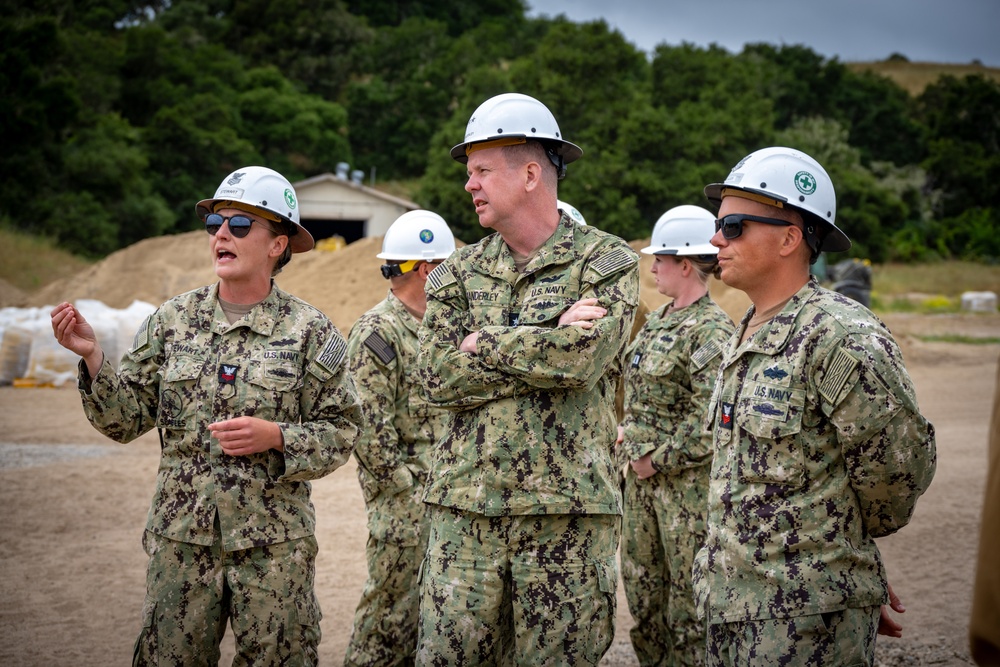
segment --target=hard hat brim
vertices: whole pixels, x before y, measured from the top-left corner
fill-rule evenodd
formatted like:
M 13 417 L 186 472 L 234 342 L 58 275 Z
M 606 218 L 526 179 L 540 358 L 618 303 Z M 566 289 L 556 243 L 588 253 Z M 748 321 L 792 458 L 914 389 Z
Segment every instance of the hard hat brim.
M 532 137 L 523 135 L 499 135 L 478 139 L 473 142 L 465 142 L 455 145 L 450 152 L 451 157 L 457 161 L 464 164 L 469 160 L 466 151 L 467 146 L 472 143 L 481 143 L 509 137 L 522 137 L 540 142 L 557 146 L 557 153 L 562 157 L 564 162 L 568 164 L 580 158 L 583 154 L 583 150 L 578 146 L 568 141 L 557 139 Z

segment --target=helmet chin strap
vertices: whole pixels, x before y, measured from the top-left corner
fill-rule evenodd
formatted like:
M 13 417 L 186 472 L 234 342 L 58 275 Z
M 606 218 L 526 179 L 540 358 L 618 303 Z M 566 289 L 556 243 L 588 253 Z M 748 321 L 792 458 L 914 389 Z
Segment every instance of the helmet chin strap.
M 550 147 L 545 147 L 546 154 L 557 170 L 557 179 L 562 180 L 566 175 L 567 171 L 565 162 L 562 156 L 558 154 L 554 148 Z

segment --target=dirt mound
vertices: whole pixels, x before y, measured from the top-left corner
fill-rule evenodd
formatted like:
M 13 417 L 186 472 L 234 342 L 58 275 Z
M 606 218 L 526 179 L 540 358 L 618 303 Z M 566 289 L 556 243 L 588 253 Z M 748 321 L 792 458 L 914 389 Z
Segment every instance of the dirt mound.
M 0 307 L 20 307 L 25 303 L 27 295 L 21 290 L 7 281 L 0 278 Z
M 42 306 L 81 299 L 96 299 L 113 308 L 127 308 L 135 299 L 157 305 L 176 295 L 216 281 L 210 260 L 208 238 L 201 230 L 186 233 L 146 239 L 110 255 L 102 261 L 71 277 L 59 280 L 21 299 L 21 306 Z M 296 256 L 275 280 L 282 288 L 315 306 L 325 313 L 345 335 L 358 317 L 385 297 L 389 286 L 378 271 L 381 261 L 375 257 L 381 248 L 381 236 L 362 239 L 336 251 L 315 251 Z M 743 293 L 729 288 L 719 281 L 711 280 L 712 296 L 735 321 L 740 319 L 750 303 Z M 640 254 L 640 296 L 647 308 L 653 310 L 670 300 L 658 293 L 650 269 L 653 260 L 651 255 Z M 648 239 L 629 242 L 637 250 L 648 245 Z M 6 295 L 6 287 L 0 284 L 0 294 Z
M 114 253 L 78 274 L 55 282 L 27 296 L 24 305 L 40 306 L 81 299 L 96 299 L 113 308 L 126 308 L 136 299 L 158 305 L 176 295 L 216 281 L 210 258 L 208 238 L 201 230 L 186 233 L 146 239 Z M 379 272 L 381 261 L 375 257 L 381 247 L 381 237 L 363 239 L 334 252 L 316 251 L 296 256 L 276 280 L 281 287 L 321 309 L 346 334 L 355 319 L 385 296 L 388 285 Z
M 54 305 L 63 301 L 75 301 L 82 298 L 98 300 L 113 308 L 126 308 L 136 299 L 158 305 L 173 296 L 215 281 L 215 276 L 211 264 L 207 235 L 200 231 L 145 239 L 110 255 L 100 262 L 73 276 L 56 281 L 31 294 L 28 300 L 30 306 Z

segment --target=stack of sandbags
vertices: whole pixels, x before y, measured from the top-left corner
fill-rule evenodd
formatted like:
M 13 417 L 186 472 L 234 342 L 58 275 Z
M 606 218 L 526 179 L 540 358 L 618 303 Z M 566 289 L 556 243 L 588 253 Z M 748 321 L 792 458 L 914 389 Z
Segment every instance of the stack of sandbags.
M 4 327 L 2 343 L 0 347 L 0 384 L 12 384 L 23 387 L 44 386 L 58 387 L 70 385 L 76 380 L 79 357 L 57 343 L 52 332 L 50 317 L 51 306 L 40 308 L 4 309 L 6 317 L 15 323 Z M 126 309 L 110 308 L 100 301 L 89 299 L 79 299 L 74 304 L 94 330 L 97 339 L 112 365 L 116 368 L 122 355 L 128 348 L 136 331 L 145 317 L 156 309 L 153 305 L 136 300 Z
M 0 309 L 0 386 L 9 386 L 26 374 L 30 358 L 32 342 L 37 336 L 44 335 L 43 323 L 46 327 L 51 337 L 51 326 L 48 320 L 48 311 L 44 308 L 21 308 L 9 307 Z

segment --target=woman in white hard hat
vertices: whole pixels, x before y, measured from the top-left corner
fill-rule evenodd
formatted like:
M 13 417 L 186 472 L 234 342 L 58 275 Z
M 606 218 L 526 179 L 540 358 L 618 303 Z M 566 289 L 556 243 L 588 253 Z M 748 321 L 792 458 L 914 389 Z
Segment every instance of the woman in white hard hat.
M 263 167 L 246 167 L 226 176 L 213 198 L 198 202 L 196 210 L 205 223 L 218 282 L 170 299 L 144 322 L 117 368 L 105 356 L 92 328 L 72 305 L 64 302 L 52 311 L 53 332 L 60 344 L 81 356 L 79 386 L 85 412 L 96 429 L 118 442 L 128 442 L 156 427 L 161 439 L 161 462 L 143 541 L 149 559 L 142 629 L 135 647 L 134 664 L 217 664 L 226 624 L 232 624 L 238 663 L 315 665 L 320 634 L 320 609 L 314 593 L 316 545 L 309 481 L 330 473 L 348 459 L 362 422 L 357 393 L 345 363 L 346 343 L 332 323 L 318 310 L 278 288 L 271 279 L 294 254 L 313 248 L 313 237 L 301 226 L 294 188 L 282 175 Z
M 717 272 L 716 249 L 708 242 L 714 232 L 714 215 L 697 206 L 678 206 L 664 213 L 654 227 L 650 246 L 641 251 L 654 256 L 653 271 L 658 291 L 674 300 L 651 314 L 626 353 L 624 419 L 619 428 L 619 446 L 630 464 L 626 468 L 622 555 L 623 580 L 634 625 L 629 635 L 641 665 L 696 665 L 704 662 L 704 631 L 696 616 L 690 569 L 705 536 L 705 518 L 711 457 L 711 436 L 702 428 L 723 346 L 733 332 L 732 321 L 708 295 L 708 278 Z

